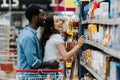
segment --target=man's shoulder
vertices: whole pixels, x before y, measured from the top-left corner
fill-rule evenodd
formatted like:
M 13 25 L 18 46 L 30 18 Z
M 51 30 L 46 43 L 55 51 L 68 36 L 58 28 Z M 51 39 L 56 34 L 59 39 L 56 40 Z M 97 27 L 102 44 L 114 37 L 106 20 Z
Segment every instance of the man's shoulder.
M 35 36 L 30 32 L 31 31 L 23 30 L 20 34 L 18 38 L 18 39 L 23 40 L 27 39 L 31 39 Z
M 23 30 L 21 33 L 21 35 L 32 36 L 33 36 L 33 33 L 31 31 L 24 29 Z

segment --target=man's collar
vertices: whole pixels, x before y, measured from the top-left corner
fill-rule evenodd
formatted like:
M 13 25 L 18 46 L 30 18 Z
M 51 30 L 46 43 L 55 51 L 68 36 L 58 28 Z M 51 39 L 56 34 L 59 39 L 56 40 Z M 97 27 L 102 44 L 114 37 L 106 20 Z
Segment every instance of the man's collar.
M 37 34 L 36 30 L 30 27 L 31 26 L 26 26 L 25 28 L 30 30 L 35 34 Z

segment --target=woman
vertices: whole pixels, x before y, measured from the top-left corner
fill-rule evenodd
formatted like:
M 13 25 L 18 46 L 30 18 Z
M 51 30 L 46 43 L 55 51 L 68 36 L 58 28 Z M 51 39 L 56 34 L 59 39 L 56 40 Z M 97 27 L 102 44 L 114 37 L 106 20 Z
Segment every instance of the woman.
M 75 53 L 76 55 L 76 51 L 78 51 L 78 49 L 82 46 L 84 42 L 84 38 L 83 37 L 78 39 L 78 42 L 75 46 L 71 51 L 67 52 L 64 45 L 64 42 L 60 34 L 60 33 L 63 29 L 63 24 L 59 17 L 56 15 L 51 15 L 50 17 L 49 15 L 46 19 L 46 25 L 43 31 L 43 33 L 41 39 L 41 43 L 43 50 L 44 56 L 43 60 L 46 61 L 51 61 L 55 60 L 59 62 L 60 62 L 61 58 L 63 61 L 66 61 L 71 58 Z

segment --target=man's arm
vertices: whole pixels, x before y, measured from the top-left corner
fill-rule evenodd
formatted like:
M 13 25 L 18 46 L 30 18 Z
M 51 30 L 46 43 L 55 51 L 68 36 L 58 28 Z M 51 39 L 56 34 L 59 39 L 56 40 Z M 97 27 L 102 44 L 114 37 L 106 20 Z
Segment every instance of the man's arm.
M 34 40 L 31 39 L 33 38 L 28 36 L 26 37 L 25 37 L 23 42 L 22 43 L 22 48 L 24 49 L 25 57 L 26 55 L 26 60 L 29 66 L 32 66 L 30 67 L 37 69 L 35 68 L 39 68 L 39 67 L 42 63 L 42 59 L 38 59 L 37 55 L 38 57 L 36 50 L 36 45 L 34 44 Z

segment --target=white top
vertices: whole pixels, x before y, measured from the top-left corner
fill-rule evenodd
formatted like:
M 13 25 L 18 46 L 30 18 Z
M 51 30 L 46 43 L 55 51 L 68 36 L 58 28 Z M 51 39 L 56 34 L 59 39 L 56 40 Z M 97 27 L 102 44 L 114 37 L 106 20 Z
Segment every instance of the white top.
M 65 43 L 64 42 L 61 35 L 59 34 L 54 34 L 46 43 L 45 48 L 45 52 L 43 60 L 46 61 L 51 61 L 55 60 L 59 62 L 60 62 L 60 57 L 61 57 L 58 50 L 56 45 L 61 43 Z

